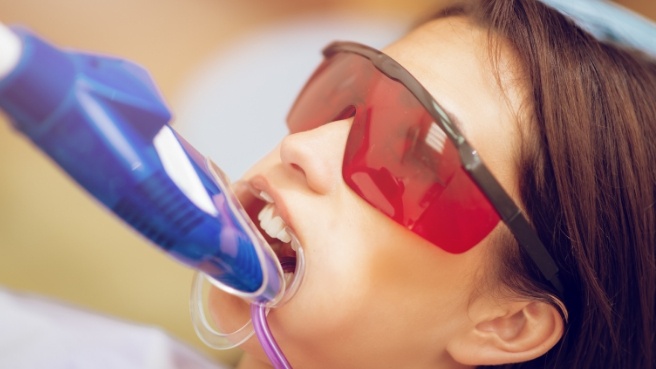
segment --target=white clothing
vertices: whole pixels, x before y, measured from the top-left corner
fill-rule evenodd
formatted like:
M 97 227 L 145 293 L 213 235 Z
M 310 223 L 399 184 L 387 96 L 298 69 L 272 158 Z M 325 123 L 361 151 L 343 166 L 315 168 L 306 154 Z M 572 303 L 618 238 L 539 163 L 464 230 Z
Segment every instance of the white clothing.
M 199 353 L 170 337 L 160 329 L 153 327 L 138 325 L 93 313 L 38 296 L 14 292 L 0 288 L 0 369 L 76 369 L 80 368 L 105 369 L 180 369 L 184 368 L 207 369 L 223 369 L 227 368 L 211 361 Z

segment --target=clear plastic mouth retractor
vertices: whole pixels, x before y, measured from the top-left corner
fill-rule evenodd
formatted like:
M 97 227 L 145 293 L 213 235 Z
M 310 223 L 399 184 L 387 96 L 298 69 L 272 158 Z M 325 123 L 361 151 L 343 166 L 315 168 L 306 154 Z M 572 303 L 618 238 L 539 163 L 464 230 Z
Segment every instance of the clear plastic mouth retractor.
M 190 299 L 190 308 L 193 325 L 196 332 L 200 339 L 208 346 L 220 350 L 228 350 L 239 346 L 254 335 L 254 327 L 250 319 L 241 327 L 233 332 L 225 333 L 218 330 L 213 327 L 205 313 L 203 293 L 206 282 L 221 289 L 221 285 L 216 285 L 212 278 L 201 272 L 197 272 L 194 277 L 192 287 Z M 273 308 L 283 304 L 293 297 L 300 285 L 305 271 L 305 262 L 303 249 L 299 246 L 297 249 L 297 258 L 294 276 L 285 287 L 285 291 L 283 297 L 278 303 L 269 307 Z M 294 239 L 292 242 L 298 242 L 293 235 Z

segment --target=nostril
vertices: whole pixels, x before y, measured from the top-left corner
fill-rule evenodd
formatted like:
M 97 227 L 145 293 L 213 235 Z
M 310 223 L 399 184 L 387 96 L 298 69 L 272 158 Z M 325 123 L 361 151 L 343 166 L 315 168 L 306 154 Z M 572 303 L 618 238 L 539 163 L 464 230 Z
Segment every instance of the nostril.
M 299 165 L 295 163 L 291 163 L 290 166 L 295 170 L 300 172 L 304 175 L 306 174 L 302 167 Z

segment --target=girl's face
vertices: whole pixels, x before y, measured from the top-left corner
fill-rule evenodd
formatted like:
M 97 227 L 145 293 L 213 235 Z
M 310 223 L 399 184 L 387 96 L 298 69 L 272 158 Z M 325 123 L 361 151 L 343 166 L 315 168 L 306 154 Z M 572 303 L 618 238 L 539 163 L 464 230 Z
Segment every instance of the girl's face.
M 331 122 L 313 130 L 287 136 L 272 152 L 253 167 L 236 187 L 245 202 L 249 191 L 264 191 L 275 200 L 276 211 L 299 238 L 306 255 L 306 271 L 302 285 L 292 300 L 270 313 L 269 320 L 273 333 L 292 365 L 303 368 L 430 367 L 455 365 L 448 352 L 449 343 L 474 325 L 468 314 L 493 280 L 494 247 L 489 236 L 468 252 L 458 255 L 449 254 L 395 223 L 362 200 L 345 183 L 341 174 L 342 157 L 351 120 Z M 502 185 L 516 199 L 516 176 L 512 162 L 518 135 L 514 128 L 519 97 L 513 90 L 501 89 L 489 58 L 487 34 L 465 19 L 452 17 L 427 23 L 383 51 L 402 64 L 431 92 L 435 99 L 462 122 L 464 133 Z M 247 320 L 249 311 L 244 303 L 215 289 L 210 296 L 211 309 L 216 321 L 227 330 Z M 502 49 L 499 74 L 502 83 L 512 77 L 508 53 Z M 243 347 L 252 356 L 266 360 L 256 338 L 252 338 Z

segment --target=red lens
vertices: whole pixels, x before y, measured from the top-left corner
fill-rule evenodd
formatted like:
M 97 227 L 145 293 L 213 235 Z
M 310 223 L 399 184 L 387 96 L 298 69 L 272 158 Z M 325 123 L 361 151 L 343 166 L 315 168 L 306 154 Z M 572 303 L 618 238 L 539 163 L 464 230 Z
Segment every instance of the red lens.
M 499 222 L 498 214 L 476 185 L 462 168 L 457 150 L 432 117 L 402 84 L 384 75 L 367 58 L 351 53 L 338 53 L 325 60 L 304 88 L 289 115 L 288 122 L 291 133 L 315 128 L 323 124 L 350 116 L 355 112 L 353 125 L 347 141 L 342 169 L 345 182 L 362 198 L 400 224 L 445 250 L 454 253 L 465 252 L 482 240 Z
M 290 132 L 294 133 L 309 130 L 330 122 L 346 118 L 352 115 L 354 107 L 363 105 L 366 96 L 363 92 L 373 79 L 377 77 L 377 70 L 371 66 L 364 69 L 364 64 L 367 64 L 367 60 L 350 54 L 337 54 L 325 60 L 317 69 L 308 81 L 298 97 L 288 116 L 287 122 Z

